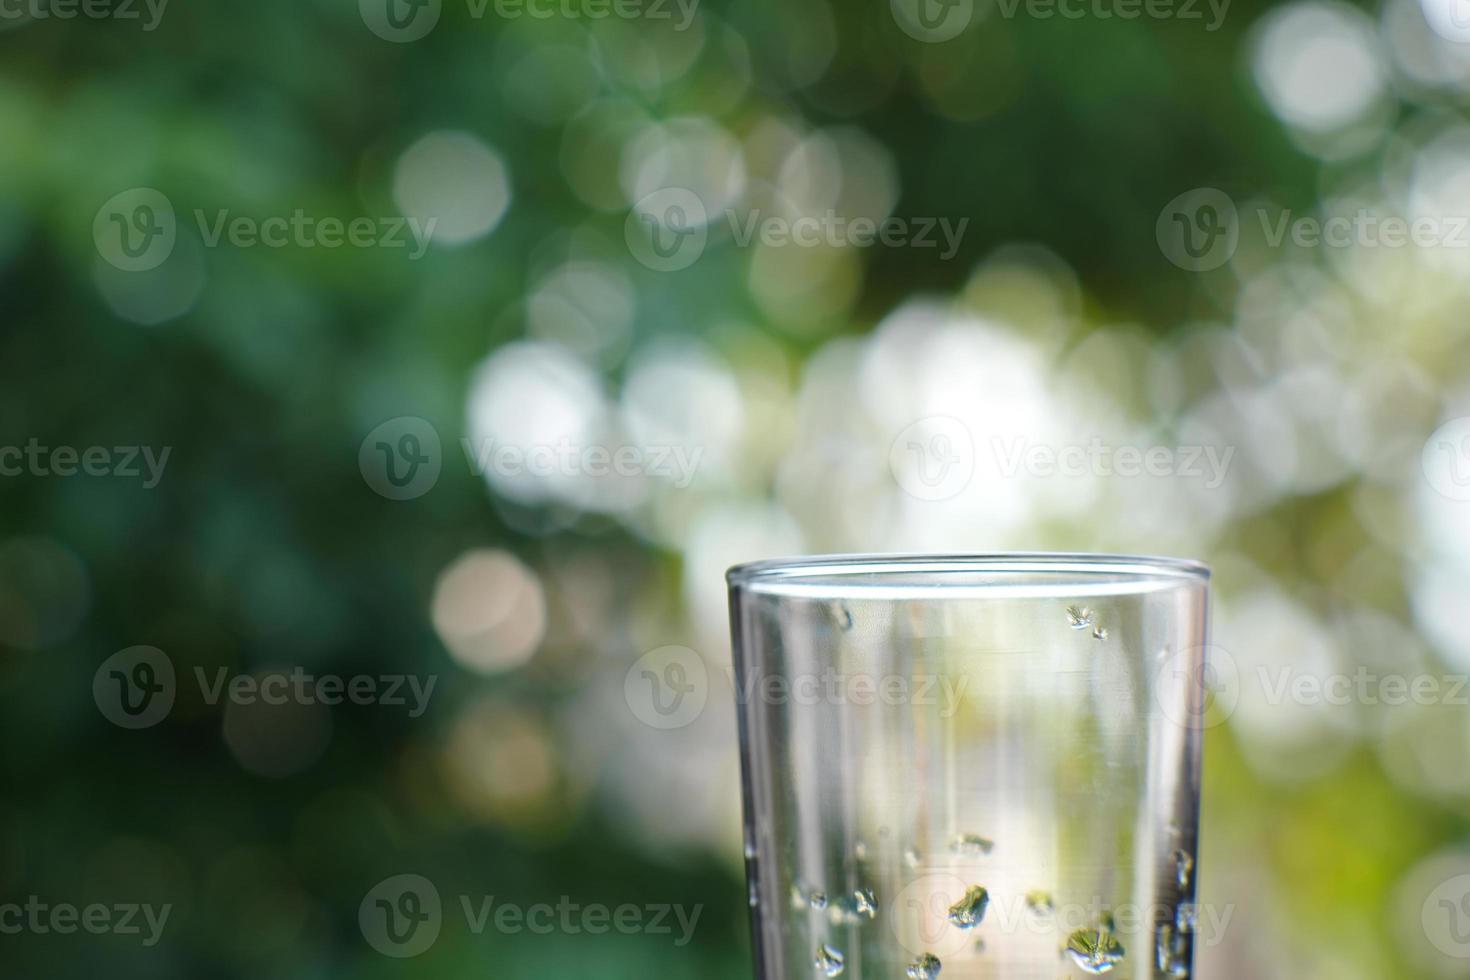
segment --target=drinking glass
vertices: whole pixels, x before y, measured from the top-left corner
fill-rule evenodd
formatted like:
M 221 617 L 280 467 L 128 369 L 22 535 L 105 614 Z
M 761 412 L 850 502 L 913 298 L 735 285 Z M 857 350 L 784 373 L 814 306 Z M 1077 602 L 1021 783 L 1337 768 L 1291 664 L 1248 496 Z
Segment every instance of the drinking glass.
M 1208 569 L 1192 561 L 1106 555 L 1014 554 L 975 556 L 837 556 L 768 561 L 734 567 L 728 574 L 739 708 L 747 866 L 758 978 L 943 978 L 1189 977 L 1201 919 L 1195 896 L 1201 733 L 1205 724 Z

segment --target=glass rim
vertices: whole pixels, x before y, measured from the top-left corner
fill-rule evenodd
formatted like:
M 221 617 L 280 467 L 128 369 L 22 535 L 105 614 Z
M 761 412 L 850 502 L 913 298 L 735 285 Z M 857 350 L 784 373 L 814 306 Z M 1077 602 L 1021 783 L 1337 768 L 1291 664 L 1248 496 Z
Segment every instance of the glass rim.
M 1112 583 L 1209 583 L 1211 568 L 1203 562 L 1185 558 L 1104 553 L 1030 552 L 997 552 L 991 553 L 917 554 L 897 553 L 803 555 L 747 562 L 732 566 L 725 575 L 730 588 L 777 592 L 831 589 L 816 583 L 842 581 L 856 586 L 864 579 L 887 588 L 943 588 L 945 576 L 965 575 L 969 586 L 982 585 L 986 575 L 1056 575 L 1059 581 L 1081 582 L 1104 575 Z

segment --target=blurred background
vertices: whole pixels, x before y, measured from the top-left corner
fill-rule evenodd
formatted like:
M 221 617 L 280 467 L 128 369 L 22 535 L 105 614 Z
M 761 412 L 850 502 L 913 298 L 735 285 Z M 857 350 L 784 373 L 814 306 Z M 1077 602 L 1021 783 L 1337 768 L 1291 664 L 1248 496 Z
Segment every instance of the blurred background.
M 1200 950 L 1201 978 L 1470 977 L 1470 602 L 1470 18 L 1455 0 L 1287 0 L 844 0 L 258 0 L 3 0 L 0 5 L 0 688 L 5 796 L 0 808 L 0 950 L 7 976 L 674 978 L 751 976 L 723 570 L 740 559 L 829 551 L 1105 550 L 1198 557 L 1216 568 L 1216 709 L 1207 741 L 1200 901 L 1235 909 L 1228 931 Z M 478 910 L 543 904 L 627 912 L 625 928 L 475 928 Z M 412 951 L 370 925 L 379 902 L 435 932 Z M 377 890 L 404 874 L 433 884 L 417 904 Z

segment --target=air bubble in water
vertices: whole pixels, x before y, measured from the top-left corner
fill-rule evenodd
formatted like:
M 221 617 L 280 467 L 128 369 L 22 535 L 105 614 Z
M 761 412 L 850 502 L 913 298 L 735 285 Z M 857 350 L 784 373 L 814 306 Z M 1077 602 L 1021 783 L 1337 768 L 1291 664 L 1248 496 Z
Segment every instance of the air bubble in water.
M 1025 899 L 1026 906 L 1032 913 L 1042 916 L 1050 915 L 1054 910 L 1054 902 L 1050 893 L 1042 890 L 1034 890 L 1026 894 Z
M 845 958 L 841 952 L 828 944 L 822 944 L 817 950 L 814 965 L 825 977 L 832 978 L 839 976 L 845 968 Z
M 1110 972 L 1122 962 L 1126 951 L 1105 922 L 1098 927 L 1077 930 L 1069 936 L 1065 950 L 1077 966 L 1087 973 L 1097 975 Z
M 978 885 L 969 888 L 961 899 L 948 909 L 948 919 L 955 926 L 962 929 L 971 929 L 981 924 L 987 912 L 990 900 L 988 890 Z
M 752 842 L 747 842 L 744 847 L 744 856 L 746 860 L 754 860 L 757 855 L 756 845 Z
M 1174 853 L 1178 884 L 1181 889 L 1189 889 L 1194 867 L 1194 859 L 1189 853 L 1183 850 L 1179 850 Z
M 976 855 L 989 855 L 994 847 L 994 843 L 990 840 L 975 834 L 963 834 L 952 841 L 950 847 L 955 854 Z
M 859 840 L 854 843 L 853 848 L 853 854 L 855 859 L 860 862 L 868 860 L 868 848 L 865 842 Z
M 921 862 L 921 858 L 917 849 L 910 847 L 905 850 L 903 857 L 907 866 L 911 868 L 918 868 Z
M 1096 626 L 1094 629 L 1092 634 L 1094 638 L 1101 641 L 1107 639 L 1109 634 L 1107 628 L 1100 626 Z
M 854 624 L 854 619 L 851 610 L 844 604 L 840 602 L 835 602 L 831 604 L 831 613 L 834 620 L 840 629 L 845 632 L 851 630 Z
M 1094 625 L 1094 615 L 1092 610 L 1085 606 L 1072 605 L 1067 608 L 1066 613 L 1070 627 L 1075 630 L 1082 630 Z
M 856 913 L 869 919 L 875 918 L 877 913 L 878 905 L 876 897 L 872 889 L 868 888 L 863 888 L 855 890 L 853 894 L 854 909 Z
M 942 967 L 941 961 L 933 954 L 925 953 L 912 962 L 907 968 L 906 973 L 908 980 L 934 980 L 938 977 Z
M 825 910 L 828 905 L 828 897 L 823 891 L 813 889 L 808 895 L 808 901 L 811 909 L 817 911 Z

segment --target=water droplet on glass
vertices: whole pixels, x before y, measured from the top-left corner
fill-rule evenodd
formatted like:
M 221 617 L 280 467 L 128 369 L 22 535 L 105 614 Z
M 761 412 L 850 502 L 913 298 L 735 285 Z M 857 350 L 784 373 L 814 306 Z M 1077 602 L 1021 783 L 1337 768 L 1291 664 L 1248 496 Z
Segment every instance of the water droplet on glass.
M 1054 902 L 1050 893 L 1042 890 L 1034 890 L 1026 894 L 1025 901 L 1027 908 L 1034 914 L 1043 916 L 1050 915 L 1054 910 Z
M 911 868 L 918 868 L 921 862 L 921 858 L 917 849 L 910 847 L 905 850 L 903 856 L 905 864 Z
M 826 894 L 819 890 L 812 890 L 808 896 L 808 901 L 811 909 L 818 911 L 825 910 L 828 905 L 828 898 Z
M 831 613 L 835 622 L 841 630 L 845 632 L 852 629 L 854 623 L 854 619 L 851 610 L 844 604 L 840 602 L 835 602 L 831 604 Z
M 1177 933 L 1171 925 L 1165 924 L 1160 929 L 1158 940 L 1157 956 L 1158 970 L 1170 978 L 1184 978 L 1189 976 L 1189 956 L 1185 937 Z
M 1082 630 L 1094 625 L 1094 615 L 1092 610 L 1085 606 L 1068 606 L 1066 613 L 1069 624 L 1073 630 Z
M 1077 966 L 1087 973 L 1096 975 L 1111 972 L 1125 957 L 1125 949 L 1113 934 L 1112 930 L 1104 924 L 1100 928 L 1080 929 L 1070 935 L 1065 950 Z
M 1096 626 L 1094 629 L 1092 634 L 1094 638 L 1101 641 L 1107 639 L 1109 634 L 1107 629 L 1101 626 Z
M 941 961 L 934 954 L 925 953 L 912 962 L 907 968 L 906 975 L 909 980 L 935 980 L 938 976 L 942 967 Z
M 990 898 L 987 889 L 978 885 L 969 888 L 961 899 L 948 909 L 948 919 L 955 926 L 962 929 L 971 929 L 981 924 L 988 909 Z
M 953 853 L 969 855 L 988 855 L 994 849 L 994 843 L 990 840 L 975 834 L 964 834 L 954 839 L 950 846 Z
M 845 958 L 841 952 L 828 944 L 822 944 L 817 950 L 814 964 L 816 969 L 826 977 L 831 978 L 836 977 L 842 973 L 845 967 Z
M 856 913 L 869 919 L 876 918 L 878 904 L 873 889 L 863 888 L 857 890 L 853 893 L 854 909 Z
M 1198 908 L 1196 904 L 1191 902 L 1181 903 L 1178 908 L 1176 916 L 1176 927 L 1180 933 L 1191 933 L 1197 928 Z
M 1177 871 L 1177 879 L 1180 889 L 1189 889 L 1194 867 L 1194 859 L 1187 851 L 1179 850 L 1174 853 L 1174 859 Z

